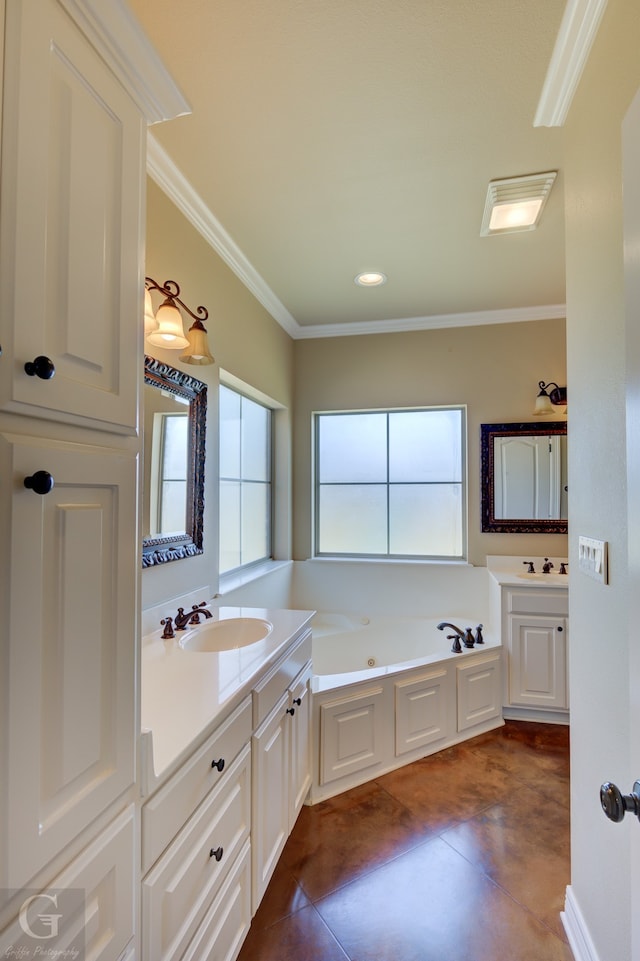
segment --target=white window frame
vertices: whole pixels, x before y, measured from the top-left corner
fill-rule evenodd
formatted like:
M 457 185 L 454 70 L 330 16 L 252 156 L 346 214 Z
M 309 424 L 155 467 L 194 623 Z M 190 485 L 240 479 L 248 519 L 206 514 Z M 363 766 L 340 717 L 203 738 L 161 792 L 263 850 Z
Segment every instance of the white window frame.
M 238 566 L 223 570 L 221 566 L 222 550 L 222 525 L 219 524 L 218 562 L 220 569 L 220 578 L 227 578 L 232 577 L 238 573 L 257 567 L 272 559 L 273 555 L 274 521 L 274 409 L 264 400 L 251 396 L 249 392 L 238 388 L 235 384 L 228 383 L 221 381 L 220 387 L 230 391 L 244 400 L 262 407 L 267 411 L 269 416 L 268 421 L 269 425 L 267 437 L 268 449 L 268 481 L 247 480 L 242 478 L 242 469 L 238 478 L 225 477 L 218 471 L 218 485 L 229 479 L 240 483 L 261 484 L 267 487 L 269 491 L 267 517 L 268 524 L 266 554 L 260 558 L 255 558 L 245 563 L 241 562 Z M 240 530 L 240 545 L 242 545 L 242 526 Z M 242 513 L 240 513 L 240 524 L 242 525 Z
M 338 558 L 379 561 L 378 560 L 465 562 L 468 554 L 468 523 L 467 432 L 467 410 L 465 405 L 431 406 L 404 408 L 379 408 L 313 412 L 313 556 L 317 558 Z M 460 482 L 461 496 L 461 532 L 462 546 L 460 555 L 441 555 L 429 554 L 413 555 L 386 553 L 360 553 L 356 552 L 344 553 L 319 551 L 320 509 L 320 485 L 319 427 L 322 417 L 361 414 L 386 414 L 437 411 L 439 410 L 454 410 L 460 412 L 461 418 L 460 452 L 461 460 L 461 478 Z M 389 490 L 393 483 L 388 480 L 388 450 L 387 452 L 387 503 Z M 387 533 L 387 545 L 390 539 Z

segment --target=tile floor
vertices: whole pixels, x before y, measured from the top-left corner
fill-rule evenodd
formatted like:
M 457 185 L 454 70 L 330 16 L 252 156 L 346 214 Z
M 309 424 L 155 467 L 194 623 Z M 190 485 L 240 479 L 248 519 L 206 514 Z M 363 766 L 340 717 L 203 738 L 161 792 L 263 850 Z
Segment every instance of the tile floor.
M 241 951 L 238 961 L 572 961 L 559 915 L 569 879 L 569 732 L 567 727 L 511 721 L 498 730 L 433 755 L 317 805 L 302 810 Z

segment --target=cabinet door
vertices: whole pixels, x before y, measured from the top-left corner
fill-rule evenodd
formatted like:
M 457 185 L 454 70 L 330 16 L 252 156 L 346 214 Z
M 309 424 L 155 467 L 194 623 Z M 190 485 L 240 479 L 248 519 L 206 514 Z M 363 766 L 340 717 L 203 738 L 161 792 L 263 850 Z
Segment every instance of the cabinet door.
M 310 715 L 311 699 L 308 684 L 308 675 L 306 671 L 299 682 L 292 688 L 289 709 L 295 713 L 290 715 L 290 787 L 289 810 L 289 830 L 292 829 L 311 785 L 311 766 Z
M 422 748 L 455 733 L 454 725 L 450 723 L 448 707 L 455 703 L 455 690 L 453 686 L 453 675 L 445 668 L 430 673 L 417 679 L 398 681 L 394 684 L 396 728 L 395 737 L 395 753 L 398 758 L 406 753 Z
M 457 665 L 458 714 L 457 725 L 460 733 L 484 722 L 489 722 L 500 716 L 502 708 L 501 701 L 501 656 L 488 654 L 482 657 L 476 657 Z
M 550 709 L 564 708 L 568 707 L 566 677 L 566 619 L 561 617 L 525 616 L 512 615 L 510 619 L 510 646 L 509 695 L 510 703 Z
M 57 0 L 7 0 L 3 119 L 0 242 L 3 253 L 0 269 L 0 341 L 3 351 L 0 403 L 5 410 L 131 433 L 137 429 L 137 393 L 140 380 L 142 285 L 137 266 L 140 257 L 145 133 L 142 118 L 134 102 Z M 44 354 L 55 364 L 55 376 L 49 381 L 25 374 L 24 364 Z
M 277 704 L 272 713 L 254 735 L 252 747 L 253 779 L 252 836 L 253 871 L 253 907 L 255 911 L 265 891 L 289 833 L 289 737 L 291 716 L 286 713 L 289 698 L 288 691 Z
M 22 887 L 134 782 L 136 597 L 139 562 L 136 547 L 136 456 L 106 449 L 0 434 L 0 458 L 9 481 L 0 492 L 0 513 L 11 518 L 9 539 L 0 544 L 8 586 L 8 609 L 2 612 L 9 635 L 1 691 L 8 776 L 2 796 L 2 830 L 6 852 L 2 886 Z M 43 497 L 24 486 L 24 479 L 42 469 L 51 472 L 55 487 Z

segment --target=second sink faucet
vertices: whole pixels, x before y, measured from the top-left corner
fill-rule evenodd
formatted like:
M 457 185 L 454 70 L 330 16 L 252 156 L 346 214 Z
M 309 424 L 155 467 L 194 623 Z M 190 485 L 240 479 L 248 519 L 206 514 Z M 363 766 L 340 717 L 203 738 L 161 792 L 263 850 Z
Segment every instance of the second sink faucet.
M 185 612 L 183 607 L 179 607 L 174 620 L 174 625 L 176 630 L 185 630 L 188 624 L 196 625 L 200 623 L 200 615 L 202 614 L 209 620 L 212 616 L 211 612 L 206 607 L 206 602 L 202 601 L 199 605 L 193 605 L 190 611 Z

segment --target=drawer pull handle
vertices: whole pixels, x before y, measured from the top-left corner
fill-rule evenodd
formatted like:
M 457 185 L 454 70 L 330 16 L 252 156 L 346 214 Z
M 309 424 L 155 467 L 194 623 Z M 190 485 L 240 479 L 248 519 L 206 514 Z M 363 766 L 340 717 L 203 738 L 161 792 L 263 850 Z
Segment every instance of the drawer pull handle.
M 24 363 L 24 369 L 28 376 L 36 376 L 41 379 L 48 380 L 54 376 L 55 372 L 55 366 L 51 359 L 43 355 L 39 355 L 32 361 Z
M 300 706 L 302 702 L 301 696 L 293 699 L 293 704 Z
M 292 716 L 295 714 L 295 708 L 293 707 L 286 709 L 286 713 Z
M 215 858 L 216 861 L 219 862 L 221 861 L 223 854 L 223 849 L 220 845 L 217 849 L 210 849 L 210 858 Z
M 225 764 L 225 758 L 221 758 L 218 760 L 213 760 L 211 763 L 211 767 L 215 769 L 216 767 L 219 772 L 223 771 Z
M 24 487 L 31 490 L 40 495 L 45 495 L 51 492 L 54 486 L 54 479 L 50 473 L 44 470 L 38 470 L 32 475 L 24 478 Z

